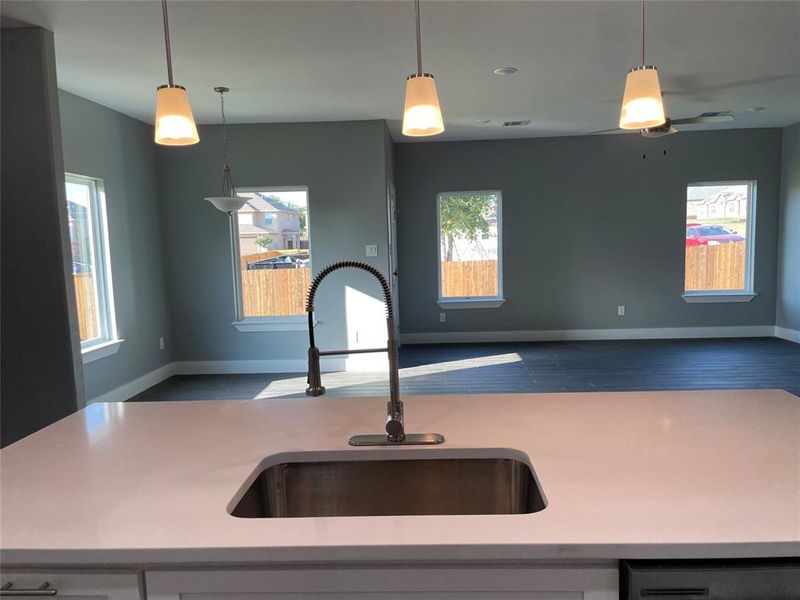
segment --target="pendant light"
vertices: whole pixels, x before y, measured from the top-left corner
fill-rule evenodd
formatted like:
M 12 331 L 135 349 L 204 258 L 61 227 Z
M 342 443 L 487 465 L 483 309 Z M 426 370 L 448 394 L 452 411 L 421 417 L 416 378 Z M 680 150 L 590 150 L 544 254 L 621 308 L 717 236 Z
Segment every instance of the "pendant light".
M 173 77 L 168 19 L 167 0 L 162 0 L 162 5 L 168 78 L 168 84 L 157 87 L 155 129 L 155 143 L 162 145 L 177 146 L 191 145 L 199 142 L 199 137 L 186 90 L 183 86 L 174 84 Z
M 220 86 L 213 88 L 215 92 L 219 93 L 221 110 L 223 142 L 223 163 L 222 194 L 218 196 L 205 197 L 212 204 L 219 210 L 228 213 L 230 217 L 245 204 L 246 198 L 236 196 L 234 182 L 231 173 L 230 163 L 228 158 L 227 125 L 224 107 L 224 93 L 229 92 L 229 88 Z
M 420 9 L 419 0 L 414 0 L 416 17 L 416 41 L 417 71 L 407 77 L 402 133 L 407 136 L 414 137 L 421 137 L 437 135 L 445 131 L 435 83 L 434 75 L 422 72 Z
M 248 199 L 236 196 L 235 189 L 228 157 L 227 132 L 227 127 L 224 108 L 224 93 L 231 91 L 226 87 L 219 86 L 214 88 L 215 92 L 219 93 L 222 119 L 223 149 L 223 164 L 222 195 L 204 198 L 220 211 L 226 213 L 228 218 L 230 247 L 229 252 L 231 267 L 231 273 L 235 274 L 240 267 L 237 255 L 235 217 L 236 212 L 243 207 Z M 233 286 L 234 309 L 235 321 L 242 319 L 240 304 L 240 290 L 235 275 L 232 280 Z
M 645 129 L 659 126 L 665 123 L 665 114 L 658 76 L 658 72 L 655 66 L 645 64 L 645 21 L 644 0 L 641 0 L 641 65 L 628 71 L 619 124 L 620 129 Z

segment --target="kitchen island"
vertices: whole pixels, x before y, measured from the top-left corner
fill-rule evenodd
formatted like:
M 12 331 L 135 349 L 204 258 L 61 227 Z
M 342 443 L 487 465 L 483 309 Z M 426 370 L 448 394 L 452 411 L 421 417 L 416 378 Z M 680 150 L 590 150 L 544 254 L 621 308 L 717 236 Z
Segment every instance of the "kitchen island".
M 252 573 L 271 572 L 281 590 L 292 592 L 288 574 L 308 568 L 301 579 L 314 590 L 329 589 L 325 572 L 342 585 L 341 572 L 366 569 L 382 581 L 385 574 L 398 590 L 416 568 L 413 589 L 420 593 L 434 568 L 489 584 L 476 565 L 502 577 L 504 570 L 538 569 L 545 581 L 565 568 L 601 598 L 614 597 L 619 559 L 658 559 L 788 557 L 800 555 L 800 398 L 779 390 L 523 394 L 404 397 L 407 432 L 436 431 L 446 436 L 445 444 L 434 447 L 353 448 L 346 443 L 352 434 L 380 432 L 386 398 L 333 398 L 94 404 L 2 450 L 2 545 L 0 559 L 7 571 L 109 570 L 135 574 L 149 597 L 169 598 L 170 580 L 191 578 L 193 568 L 215 575 L 202 581 L 255 577 L 258 585 L 273 585 Z M 364 457 L 364 453 L 387 459 L 415 457 L 504 457 L 510 452 L 526 458 L 540 484 L 547 507 L 531 514 L 236 519 L 230 512 L 256 474 L 268 463 Z

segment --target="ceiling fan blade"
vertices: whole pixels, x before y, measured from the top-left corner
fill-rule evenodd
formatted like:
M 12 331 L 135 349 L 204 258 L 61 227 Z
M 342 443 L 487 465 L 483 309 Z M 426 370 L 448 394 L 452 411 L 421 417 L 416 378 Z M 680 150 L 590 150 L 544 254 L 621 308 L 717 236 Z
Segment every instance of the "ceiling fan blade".
M 664 130 L 664 129 L 652 131 L 648 130 L 644 130 L 641 132 L 643 137 L 650 138 L 657 138 L 673 134 L 679 131 L 674 127 L 670 127 Z
M 671 120 L 671 124 L 687 124 L 710 123 L 716 123 L 729 122 L 735 120 L 734 114 L 727 112 L 718 112 L 716 113 L 706 113 L 693 117 Z
M 587 132 L 586 135 L 593 135 L 610 133 L 619 132 L 626 132 L 628 133 L 635 132 L 635 130 L 625 130 L 618 128 L 613 128 L 609 129 L 589 132 Z

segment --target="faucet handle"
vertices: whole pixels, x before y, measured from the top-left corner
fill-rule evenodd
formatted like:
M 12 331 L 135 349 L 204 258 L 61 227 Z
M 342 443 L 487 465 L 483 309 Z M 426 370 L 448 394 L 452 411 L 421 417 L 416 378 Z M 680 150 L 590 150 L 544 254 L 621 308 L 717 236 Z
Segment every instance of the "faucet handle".
M 400 400 L 398 403 L 398 409 L 396 413 L 393 412 L 392 407 L 392 403 L 390 400 L 387 404 L 387 417 L 385 427 L 389 440 L 393 442 L 401 442 L 405 440 L 403 404 Z
M 310 346 L 308 352 L 308 372 L 307 379 L 308 385 L 306 392 L 306 396 L 320 396 L 325 394 L 326 388 L 322 385 L 321 380 L 320 355 L 319 349 L 314 346 Z

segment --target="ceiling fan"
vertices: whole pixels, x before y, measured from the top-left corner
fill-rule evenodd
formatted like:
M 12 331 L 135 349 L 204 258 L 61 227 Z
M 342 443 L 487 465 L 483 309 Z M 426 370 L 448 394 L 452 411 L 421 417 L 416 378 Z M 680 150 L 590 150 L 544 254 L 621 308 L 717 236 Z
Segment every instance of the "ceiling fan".
M 719 112 L 706 112 L 694 117 L 675 119 L 666 118 L 665 123 L 660 126 L 638 130 L 644 137 L 655 138 L 676 133 L 680 131 L 674 126 L 678 125 L 699 124 L 720 123 L 733 121 L 735 118 L 733 113 L 728 111 L 723 111 Z M 591 134 L 595 134 L 610 133 L 620 131 L 631 133 L 635 131 L 613 128 L 613 129 L 591 132 Z

